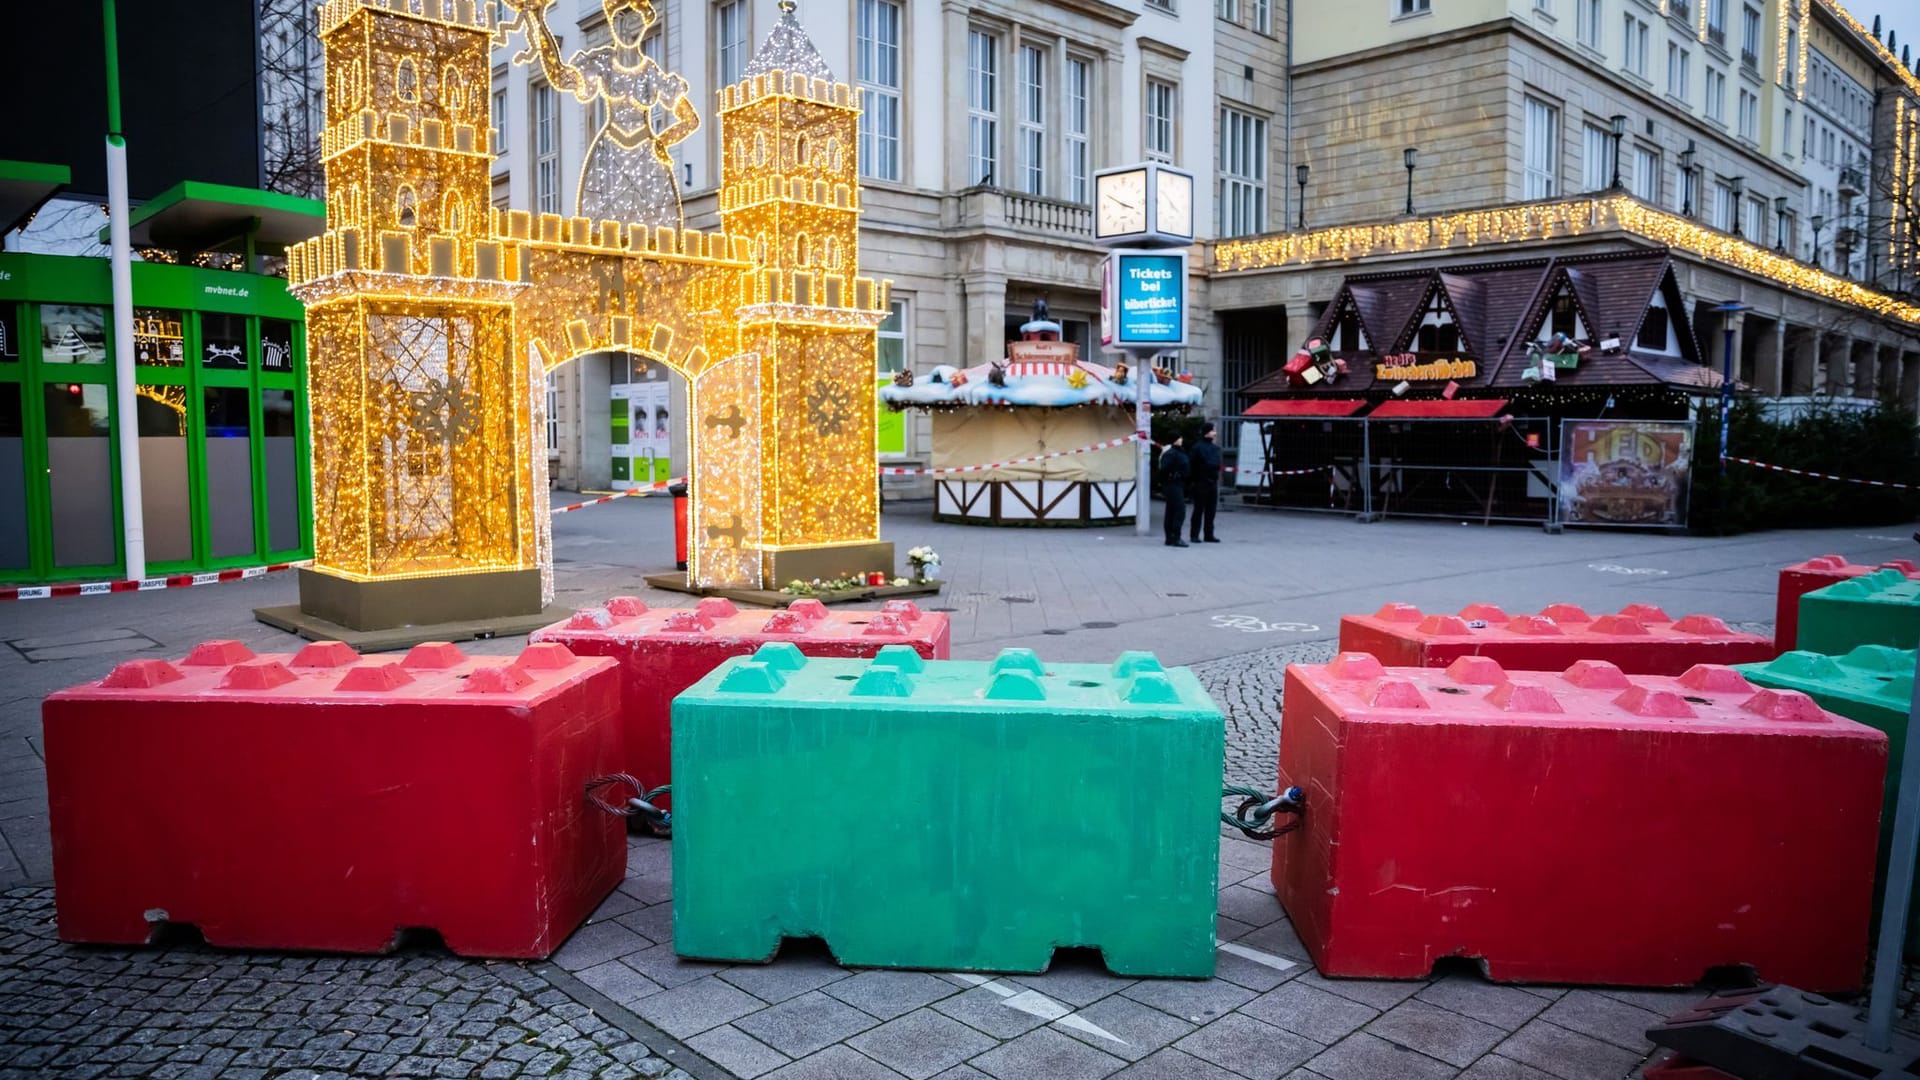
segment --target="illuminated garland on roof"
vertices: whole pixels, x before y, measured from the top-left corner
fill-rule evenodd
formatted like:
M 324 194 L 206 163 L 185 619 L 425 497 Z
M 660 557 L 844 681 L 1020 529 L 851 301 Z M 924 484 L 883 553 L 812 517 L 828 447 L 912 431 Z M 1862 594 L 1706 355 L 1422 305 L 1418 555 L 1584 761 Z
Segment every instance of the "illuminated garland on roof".
M 1212 264 L 1216 273 L 1260 270 L 1473 247 L 1482 243 L 1510 243 L 1620 231 L 1696 255 L 1794 289 L 1920 326 L 1920 307 L 1677 215 L 1648 206 L 1628 195 L 1609 195 L 1468 211 L 1398 222 L 1344 226 L 1215 243 Z
M 1870 45 L 1881 61 L 1897 72 L 1908 92 L 1920 96 L 1920 77 L 1906 67 L 1885 45 L 1838 3 L 1833 0 L 1821 0 L 1836 17 L 1851 28 Z

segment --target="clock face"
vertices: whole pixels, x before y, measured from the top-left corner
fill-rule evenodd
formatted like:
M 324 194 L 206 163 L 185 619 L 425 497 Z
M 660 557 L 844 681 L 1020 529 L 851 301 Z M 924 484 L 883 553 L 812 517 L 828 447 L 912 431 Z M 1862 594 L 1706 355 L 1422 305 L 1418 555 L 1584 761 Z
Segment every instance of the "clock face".
M 1194 233 L 1192 214 L 1192 177 L 1182 174 L 1156 170 L 1156 208 L 1155 225 L 1157 231 L 1191 239 Z
M 1147 187 L 1145 169 L 1098 176 L 1097 181 L 1096 236 L 1102 238 L 1145 232 L 1147 219 Z

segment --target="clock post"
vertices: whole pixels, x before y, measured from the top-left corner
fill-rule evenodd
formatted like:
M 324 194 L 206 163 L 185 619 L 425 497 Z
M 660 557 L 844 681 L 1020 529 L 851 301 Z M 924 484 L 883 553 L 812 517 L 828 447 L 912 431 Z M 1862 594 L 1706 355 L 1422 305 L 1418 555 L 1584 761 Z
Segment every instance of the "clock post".
M 1184 349 L 1188 341 L 1187 314 L 1188 251 L 1193 241 L 1193 175 L 1156 162 L 1104 169 L 1095 175 L 1095 240 L 1108 251 L 1101 293 L 1101 345 L 1107 350 L 1127 353 L 1132 361 L 1138 433 L 1136 481 L 1136 533 L 1150 534 L 1152 357 Z

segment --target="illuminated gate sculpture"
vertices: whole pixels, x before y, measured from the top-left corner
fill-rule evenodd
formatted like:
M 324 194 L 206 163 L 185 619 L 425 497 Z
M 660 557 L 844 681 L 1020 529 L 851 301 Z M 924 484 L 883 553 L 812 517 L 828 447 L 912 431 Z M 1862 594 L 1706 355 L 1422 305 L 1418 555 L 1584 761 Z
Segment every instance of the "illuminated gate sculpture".
M 690 382 L 693 513 L 689 577 L 698 586 L 776 587 L 787 579 L 893 568 L 891 545 L 879 542 L 875 469 L 874 329 L 888 312 L 887 284 L 857 276 L 857 109 L 853 90 L 833 78 L 793 17 L 790 1 L 740 83 L 719 92 L 723 157 L 718 234 L 679 227 L 677 191 L 668 203 L 651 179 L 640 197 L 609 196 L 606 175 L 582 176 L 580 201 L 641 216 L 636 222 L 496 211 L 491 205 L 491 48 L 520 31 L 555 83 L 589 100 L 640 86 L 659 97 L 614 100 L 586 168 L 627 172 L 697 124 L 678 77 L 662 73 L 623 40 L 653 14 L 645 0 L 605 0 L 615 43 L 560 63 L 538 14 L 551 0 L 520 0 L 515 17 L 496 29 L 476 0 L 327 0 L 319 13 L 327 76 L 323 155 L 328 191 L 328 231 L 289 251 L 289 281 L 308 309 L 316 570 L 302 574 L 302 613 L 353 628 L 536 613 L 552 596 L 544 443 L 544 374 L 589 351 L 634 352 L 682 373 Z M 468 577 L 459 589 L 429 578 Z

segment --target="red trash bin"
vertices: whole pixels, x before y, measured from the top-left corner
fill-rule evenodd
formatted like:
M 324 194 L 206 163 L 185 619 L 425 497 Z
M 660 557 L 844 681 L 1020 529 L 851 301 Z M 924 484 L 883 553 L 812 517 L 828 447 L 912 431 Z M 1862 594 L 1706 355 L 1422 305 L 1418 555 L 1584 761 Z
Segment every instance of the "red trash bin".
M 689 507 L 688 485 L 685 481 L 672 484 L 668 489 L 673 501 L 676 569 L 687 570 L 689 561 L 688 544 Z

